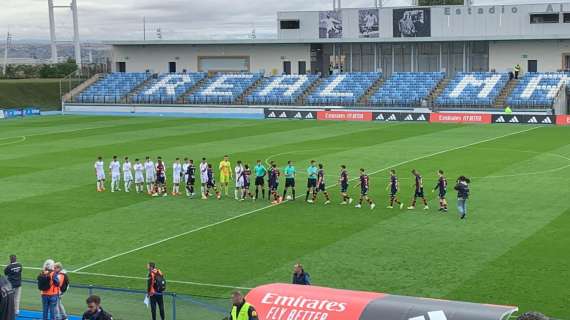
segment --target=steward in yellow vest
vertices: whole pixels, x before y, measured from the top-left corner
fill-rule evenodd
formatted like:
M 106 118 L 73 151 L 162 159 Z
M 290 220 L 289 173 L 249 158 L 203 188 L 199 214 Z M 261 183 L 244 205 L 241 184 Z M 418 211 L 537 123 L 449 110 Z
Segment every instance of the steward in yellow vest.
M 232 304 L 233 304 L 229 320 L 258 320 L 258 316 L 256 311 L 254 307 L 250 304 L 245 301 L 244 297 L 240 291 L 235 291 L 232 295 Z

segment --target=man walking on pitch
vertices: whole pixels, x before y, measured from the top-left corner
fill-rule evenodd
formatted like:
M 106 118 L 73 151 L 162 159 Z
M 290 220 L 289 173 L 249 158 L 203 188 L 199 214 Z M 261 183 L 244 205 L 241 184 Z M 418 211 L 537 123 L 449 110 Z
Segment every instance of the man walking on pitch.
M 341 165 L 341 170 L 339 176 L 339 182 L 341 195 L 343 200 L 340 204 L 342 205 L 351 204 L 353 200 L 348 194 L 349 180 L 348 173 L 346 167 L 346 165 Z
M 257 160 L 257 164 L 254 168 L 255 178 L 255 197 L 252 199 L 255 200 L 259 198 L 259 190 L 261 190 L 262 195 L 263 199 L 265 199 L 265 195 L 264 178 L 267 173 L 267 172 L 266 168 L 262 165 L 261 160 Z
M 370 209 L 374 209 L 376 205 L 375 204 L 372 199 L 368 196 L 369 190 L 369 176 L 365 173 L 365 169 L 361 167 L 360 172 L 360 179 L 359 177 L 360 183 L 361 193 L 359 203 L 354 207 L 359 208 L 361 208 L 362 202 L 365 201 L 370 205 Z
M 270 199 L 273 195 L 273 199 L 272 204 L 277 204 L 282 202 L 282 198 L 279 196 L 278 189 L 280 173 L 279 169 L 277 167 L 276 163 L 272 162 L 271 161 L 271 166 L 269 170 L 268 177 L 268 182 L 270 195 L 269 197 Z
M 101 156 L 100 155 L 94 165 L 96 175 L 97 179 L 97 192 L 101 192 L 105 191 L 105 179 L 104 162 Z
M 147 289 L 147 295 L 150 303 L 152 320 L 156 320 L 156 309 L 158 305 L 160 317 L 163 320 L 165 319 L 165 315 L 163 293 L 166 289 L 166 282 L 163 274 L 160 269 L 156 268 L 156 264 L 153 262 L 149 262 L 147 266 L 149 272 L 148 276 Z
M 176 158 L 174 163 L 173 164 L 172 172 L 173 174 L 173 184 L 172 195 L 175 196 L 180 195 L 180 184 L 183 174 L 182 169 L 182 165 L 180 162 L 180 158 Z
M 396 175 L 396 171 L 394 169 L 390 170 L 390 180 L 387 187 L 390 191 L 390 203 L 388 207 L 387 208 L 392 210 L 395 202 L 398 206 L 399 205 L 400 209 L 403 209 L 404 204 L 400 201 L 398 197 L 399 183 L 398 179 Z
M 193 197 L 195 194 L 195 188 L 194 190 L 195 182 L 195 178 L 196 168 L 192 159 L 188 160 L 188 165 L 186 171 L 185 170 L 186 176 L 186 193 L 188 197 Z
M 153 162 L 150 158 L 151 157 L 147 156 L 144 164 L 147 192 L 150 195 L 152 195 L 155 186 L 154 185 L 156 180 L 155 171 L 155 166 Z
M 22 286 L 21 288 L 22 271 L 23 269 L 21 264 L 17 260 L 16 255 L 10 255 L 10 263 L 6 266 L 4 270 L 4 274 L 7 278 L 11 285 L 14 291 L 14 304 L 15 314 L 19 315 L 21 295 Z
M 206 196 L 206 191 L 208 180 L 208 164 L 205 157 L 204 157 L 199 165 L 201 182 L 201 189 L 202 198 L 203 200 Z
M 133 177 L 131 169 L 132 169 L 132 166 L 130 162 L 128 157 L 124 157 L 124 162 L 122 167 L 123 171 L 123 177 L 125 192 L 130 192 L 130 188 L 132 183 Z
M 117 159 L 117 156 L 113 156 L 113 159 L 109 166 L 110 173 L 111 177 L 111 192 L 120 191 L 121 191 L 119 186 L 120 184 L 120 171 L 121 167 L 120 163 Z
M 229 156 L 225 155 L 223 159 L 220 163 L 219 165 L 220 175 L 220 184 L 221 186 L 224 190 L 225 196 L 228 196 L 229 192 L 229 182 L 231 181 L 232 177 L 232 173 L 231 164 L 229 160 Z
M 444 175 L 444 174 L 443 170 L 439 170 L 437 174 L 438 174 L 438 181 L 435 187 L 432 191 L 433 192 L 437 191 L 438 189 L 439 207 L 439 211 L 442 212 L 447 212 L 448 210 L 448 206 L 446 197 L 447 189 L 447 181 Z
M 469 187 L 470 179 L 464 176 L 460 176 L 457 181 L 457 183 L 454 189 L 457 191 L 457 207 L 459 212 L 460 218 L 462 220 L 466 218 L 467 210 L 467 201 L 469 197 L 470 191 Z
M 285 185 L 282 198 L 284 199 L 291 200 L 295 200 L 296 196 L 295 184 L 295 180 L 296 170 L 291 160 L 289 160 L 287 165 L 284 169 L 283 171 L 285 176 Z M 287 198 L 287 192 L 290 187 L 293 195 Z
M 325 176 L 323 164 L 318 164 L 317 181 L 317 186 L 314 193 L 313 194 L 313 202 L 315 202 L 317 198 L 317 196 L 319 192 L 323 192 L 324 195 L 326 199 L 325 204 L 325 205 L 330 203 L 330 197 L 327 191 L 326 192 Z
M 241 160 L 238 160 L 234 169 L 235 177 L 235 185 L 234 196 L 235 200 L 242 200 L 242 192 L 244 185 L 244 168 Z
M 428 210 L 429 208 L 427 200 L 424 194 L 423 179 L 420 173 L 415 169 L 413 169 L 412 172 L 415 181 L 414 185 L 415 189 L 414 194 L 411 205 L 408 208 L 408 210 L 414 210 L 416 205 L 417 199 L 417 198 L 421 198 L 424 204 L 424 210 Z
M 310 195 L 316 192 L 317 182 L 317 178 L 318 170 L 315 164 L 315 160 L 311 160 L 310 165 L 307 169 L 307 173 L 308 177 L 307 184 L 306 198 L 305 201 L 309 203 L 314 203 L 313 198 L 309 199 L 309 195 Z
M 135 180 L 134 178 L 136 192 L 141 194 L 144 190 L 144 167 L 143 165 L 138 158 L 135 158 L 135 163 L 133 167 L 135 175 Z

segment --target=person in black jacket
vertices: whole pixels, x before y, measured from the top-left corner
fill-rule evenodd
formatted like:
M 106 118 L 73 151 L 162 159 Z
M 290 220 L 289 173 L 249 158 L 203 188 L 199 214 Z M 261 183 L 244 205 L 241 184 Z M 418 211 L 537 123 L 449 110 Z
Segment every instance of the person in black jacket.
M 113 320 L 112 315 L 103 310 L 100 305 L 101 301 L 100 297 L 96 295 L 91 295 L 86 299 L 87 307 L 87 311 L 83 315 L 82 320 Z
M 307 272 L 305 272 L 303 267 L 302 265 L 298 263 L 299 264 L 295 264 L 294 269 L 292 280 L 293 285 L 294 284 L 303 285 L 311 285 L 310 276 Z
M 4 274 L 8 280 L 11 284 L 14 291 L 14 304 L 15 314 L 19 316 L 19 308 L 21 297 L 21 288 L 22 266 L 17 260 L 16 255 L 10 255 L 10 264 L 6 266 L 4 270 Z
M 11 284 L 6 277 L 1 276 L 0 279 L 0 320 L 15 320 L 16 318 L 15 310 L 14 305 L 14 291 Z
M 465 219 L 467 212 L 467 201 L 469 197 L 470 190 L 469 187 L 470 179 L 464 176 L 460 176 L 457 181 L 456 185 L 454 188 L 457 192 L 457 206 L 459 213 L 461 219 Z

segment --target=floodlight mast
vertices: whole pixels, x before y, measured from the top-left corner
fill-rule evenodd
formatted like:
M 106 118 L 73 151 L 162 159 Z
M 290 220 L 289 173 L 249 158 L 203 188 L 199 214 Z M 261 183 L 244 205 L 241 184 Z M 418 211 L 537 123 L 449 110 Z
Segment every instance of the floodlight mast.
M 79 34 L 79 26 L 78 17 L 77 0 L 71 0 L 70 5 L 54 5 L 53 0 L 48 0 L 49 17 L 50 27 L 51 58 L 52 63 L 58 63 L 57 43 L 59 42 L 56 37 L 55 20 L 54 8 L 63 8 L 70 9 L 72 13 L 73 21 L 73 39 L 75 58 L 76 64 L 81 68 L 81 52 Z

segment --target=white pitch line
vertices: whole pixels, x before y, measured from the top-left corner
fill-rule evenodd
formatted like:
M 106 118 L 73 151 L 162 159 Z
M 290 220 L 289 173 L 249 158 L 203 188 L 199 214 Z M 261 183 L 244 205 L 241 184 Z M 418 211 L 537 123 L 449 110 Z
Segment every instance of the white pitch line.
M 260 211 L 280 205 L 281 204 L 272 204 L 250 211 L 203 226 L 150 243 L 127 251 L 122 252 L 100 260 L 86 265 L 73 270 L 75 273 L 85 269 L 129 254 L 181 237 L 206 229 L 250 215 Z M 531 128 L 491 138 L 486 139 L 468 144 L 444 150 L 430 154 L 403 161 L 372 172 L 368 175 L 373 175 L 390 169 L 396 167 L 420 160 L 446 153 L 470 147 L 476 145 L 500 139 L 540 128 L 541 127 L 531 127 Z M 339 184 L 337 182 L 329 187 L 333 187 Z M 357 180 L 359 178 L 353 178 L 351 181 Z M 295 198 L 301 197 L 303 195 L 300 195 Z
M 190 281 L 172 280 L 169 279 L 168 282 L 171 283 L 183 284 L 190 285 L 219 288 L 232 289 L 250 290 L 253 288 L 219 284 L 207 283 Z M 95 273 L 83 272 L 69 271 L 68 273 L 72 274 L 92 276 L 100 277 L 113 278 L 127 279 L 138 280 L 148 280 L 148 278 L 146 277 L 129 276 L 109 274 Z M 42 268 L 36 267 L 23 267 L 24 269 L 33 270 L 42 270 Z M 7 265 L 0 264 L 1 267 L 5 267 Z

